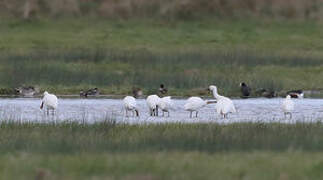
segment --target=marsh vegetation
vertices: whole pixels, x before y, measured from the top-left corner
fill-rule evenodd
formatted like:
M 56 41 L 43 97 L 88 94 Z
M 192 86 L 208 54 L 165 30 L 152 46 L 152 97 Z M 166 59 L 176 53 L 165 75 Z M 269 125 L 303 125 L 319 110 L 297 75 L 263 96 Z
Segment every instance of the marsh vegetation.
M 182 179 L 212 179 L 217 176 L 226 179 L 238 179 L 243 177 L 250 179 L 278 179 L 282 177 L 296 179 L 318 179 L 322 178 L 321 166 L 323 161 L 321 152 L 323 148 L 322 141 L 323 124 L 319 123 L 301 123 L 291 124 L 269 123 L 236 123 L 228 125 L 219 125 L 215 123 L 203 124 L 180 124 L 182 123 L 138 125 L 116 124 L 112 121 L 100 122 L 102 123 L 86 124 L 69 122 L 54 124 L 56 123 L 22 123 L 2 122 L 0 126 L 0 142 L 1 162 L 0 171 L 5 178 L 17 179 L 34 178 L 40 176 L 47 179 L 86 179 L 90 178 L 103 179 L 140 179 L 144 178 L 153 179 L 163 179 L 167 178 Z

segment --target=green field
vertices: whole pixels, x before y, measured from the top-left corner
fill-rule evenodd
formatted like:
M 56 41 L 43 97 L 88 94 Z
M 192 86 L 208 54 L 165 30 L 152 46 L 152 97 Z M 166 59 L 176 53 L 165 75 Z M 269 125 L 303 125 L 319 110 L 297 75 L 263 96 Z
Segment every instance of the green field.
M 323 125 L 319 123 L 300 123 L 292 124 L 270 123 L 236 123 L 228 125 L 220 125 L 215 123 L 205 124 L 169 124 L 139 125 L 116 124 L 111 121 L 96 123 L 91 125 L 66 122 L 57 124 L 49 123 L 44 124 L 32 123 L 1 123 L 0 128 L 0 171 L 2 179 L 116 179 L 252 179 L 319 179 L 323 178 L 322 168 L 323 160 L 322 155 Z
M 234 97 L 240 96 L 239 83 L 244 81 L 253 88 L 252 97 L 256 89 L 263 88 L 274 90 L 283 96 L 287 90 L 297 89 L 322 91 L 323 87 L 323 45 L 322 0 L 299 0 L 294 2 L 282 0 L 139 0 L 24 0 L 0 0 L 0 95 L 13 94 L 16 87 L 23 86 L 34 86 L 58 95 L 79 94 L 80 90 L 98 87 L 102 94 L 124 95 L 131 93 L 133 87 L 141 88 L 145 95 L 154 94 L 161 83 L 166 84 L 170 96 L 207 96 L 206 88 L 211 84 L 218 86 L 219 94 Z M 91 124 L 67 122 L 59 123 L 44 122 L 38 123 L 0 122 L 0 179 L 31 179 L 40 180 L 63 179 L 162 180 L 177 179 L 266 180 L 315 180 L 323 179 L 323 125 L 318 118 L 318 123 L 238 123 L 226 124 L 210 123 L 206 124 L 194 123 L 190 124 L 172 123 L 131 125 L 127 124 L 116 124 L 113 118 L 104 122 Z
M 82 89 L 97 87 L 105 94 L 129 94 L 133 86 L 142 88 L 145 94 L 155 93 L 160 83 L 164 83 L 170 90 L 170 95 L 188 96 L 192 95 L 205 94 L 205 88 L 212 84 L 218 85 L 219 93 L 231 96 L 239 96 L 239 83 L 243 81 L 248 83 L 253 89 L 262 88 L 270 88 L 280 92 L 292 89 L 305 89 L 310 90 L 322 88 L 323 62 L 322 24 L 316 21 L 276 20 L 269 20 L 250 18 L 248 20 L 234 19 L 207 18 L 187 21 L 179 20 L 168 21 L 161 19 L 141 19 L 115 20 L 89 17 L 82 18 L 35 19 L 28 21 L 6 18 L 2 18 L 0 22 L 0 85 L 2 94 L 15 87 L 23 85 L 31 85 L 46 89 L 57 94 L 77 94 Z
M 0 166 L 1 178 L 6 179 L 62 179 L 66 180 L 79 179 L 103 179 L 156 180 L 169 179 L 176 180 L 205 179 L 210 180 L 214 179 L 231 180 L 247 179 L 254 180 L 262 179 L 265 180 L 301 180 L 305 179 L 318 180 L 323 178 L 322 168 L 323 164 L 322 152 L 311 153 L 305 152 L 287 152 L 281 153 L 269 152 L 231 153 L 233 152 L 215 153 L 191 152 L 154 152 L 152 153 L 101 153 L 97 154 L 81 153 L 71 154 L 73 155 L 59 154 L 43 155 L 27 153 L 9 153 L 0 156 L 1 161 Z

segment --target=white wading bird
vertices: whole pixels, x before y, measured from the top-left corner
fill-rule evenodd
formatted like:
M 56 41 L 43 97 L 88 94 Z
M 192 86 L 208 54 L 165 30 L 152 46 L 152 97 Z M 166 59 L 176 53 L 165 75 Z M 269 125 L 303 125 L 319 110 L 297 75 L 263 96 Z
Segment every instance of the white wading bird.
M 158 107 L 162 110 L 163 114 L 164 117 L 164 112 L 167 112 L 168 113 L 168 117 L 170 116 L 169 111 L 169 110 L 173 109 L 173 103 L 171 99 L 171 96 L 165 96 L 167 97 L 160 98 L 158 105 Z
M 200 109 L 207 105 L 207 104 L 216 103 L 216 101 L 206 101 L 202 99 L 199 97 L 190 97 L 187 101 L 184 106 L 184 108 L 186 111 L 190 111 L 190 118 L 192 118 L 192 112 L 196 111 L 196 117 L 197 117 L 199 109 Z
M 217 102 L 216 109 L 218 114 L 220 114 L 223 118 L 227 118 L 228 113 L 235 113 L 236 111 L 236 110 L 232 101 L 232 100 L 227 97 L 219 95 L 217 91 L 217 87 L 213 85 L 211 85 L 210 87 L 209 85 L 209 90 L 213 92 L 213 96 L 216 98 Z
M 133 116 L 135 116 L 135 112 L 137 117 L 139 116 L 139 110 L 138 112 L 136 100 L 134 97 L 130 96 L 126 96 L 123 100 L 125 110 L 126 114 L 126 117 L 128 117 L 128 111 L 132 111 L 133 112 Z
M 52 110 L 52 114 L 54 114 L 54 112 L 57 108 L 58 104 L 58 100 L 56 96 L 53 94 L 49 94 L 46 90 L 44 93 L 44 96 L 41 103 L 40 109 L 43 109 L 44 105 L 45 106 L 47 113 L 47 115 L 49 115 L 49 111 Z
M 290 116 L 290 120 L 292 117 L 292 112 L 294 109 L 294 103 L 291 99 L 291 96 L 289 95 L 288 94 L 282 103 L 282 108 L 284 112 L 285 117 L 285 119 L 288 113 Z
M 161 98 L 156 95 L 151 95 L 149 96 L 148 96 L 146 100 L 147 104 L 147 105 L 149 108 L 150 116 L 158 116 L 158 106 L 160 99 Z

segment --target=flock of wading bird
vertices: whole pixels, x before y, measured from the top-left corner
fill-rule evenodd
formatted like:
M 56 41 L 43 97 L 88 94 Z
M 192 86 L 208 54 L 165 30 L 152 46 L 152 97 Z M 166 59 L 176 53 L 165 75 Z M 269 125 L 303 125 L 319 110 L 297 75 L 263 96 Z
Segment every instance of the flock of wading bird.
M 210 85 L 208 89 L 213 94 L 214 100 L 204 100 L 199 97 L 192 97 L 188 98 L 184 106 L 185 110 L 190 112 L 190 118 L 194 117 L 193 116 L 193 112 L 195 112 L 195 117 L 198 117 L 199 110 L 209 104 L 215 103 L 216 105 L 215 109 L 218 114 L 223 118 L 227 118 L 229 113 L 236 113 L 236 109 L 231 99 L 227 97 L 219 95 L 216 85 Z M 146 100 L 149 111 L 150 116 L 158 116 L 159 109 L 163 112 L 162 117 L 166 112 L 169 115 L 170 110 L 174 110 L 171 96 L 160 97 L 155 94 L 147 96 Z M 139 117 L 139 110 L 137 106 L 136 97 L 142 95 L 141 89 L 134 89 L 133 92 L 134 96 L 126 96 L 123 100 L 123 104 L 125 111 L 125 116 L 129 118 L 128 111 L 132 112 L 132 116 L 136 116 Z M 282 109 L 286 118 L 288 114 L 291 119 L 292 117 L 292 112 L 294 109 L 294 103 L 291 99 L 291 97 L 296 98 L 302 98 L 304 93 L 300 90 L 288 92 L 286 97 L 282 103 Z M 45 107 L 48 115 L 51 110 L 53 114 L 58 105 L 58 100 L 56 96 L 45 91 L 40 108 L 42 109 Z M 240 83 L 240 89 L 243 97 L 249 97 L 251 89 L 244 83 Z M 167 89 L 161 83 L 158 94 L 163 95 L 167 94 Z

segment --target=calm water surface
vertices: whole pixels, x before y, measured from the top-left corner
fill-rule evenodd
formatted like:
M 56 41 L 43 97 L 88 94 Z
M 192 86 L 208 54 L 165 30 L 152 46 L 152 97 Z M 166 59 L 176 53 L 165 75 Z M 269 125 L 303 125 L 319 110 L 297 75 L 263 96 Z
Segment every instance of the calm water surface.
M 323 120 L 323 99 L 294 99 L 295 105 L 295 109 L 292 120 L 285 119 L 281 108 L 282 98 L 266 99 L 259 98 L 251 99 L 237 99 L 233 100 L 238 112 L 234 114 L 230 114 L 228 119 L 222 119 L 215 111 L 216 104 L 210 104 L 200 110 L 198 118 L 189 118 L 189 112 L 185 111 L 183 107 L 186 101 L 185 99 L 174 99 L 174 110 L 170 112 L 170 117 L 150 117 L 148 113 L 148 108 L 144 99 L 138 99 L 137 102 L 140 114 L 140 118 L 134 117 L 126 118 L 123 106 L 122 99 L 59 99 L 59 106 L 54 116 L 46 116 L 44 112 L 39 109 L 40 103 L 40 99 L 32 98 L 0 98 L 0 120 L 25 121 L 49 122 L 52 121 L 58 122 L 65 121 L 76 121 L 90 123 L 112 119 L 118 122 L 135 123 L 153 123 L 176 122 L 186 123 L 197 122 L 212 122 L 223 123 L 260 121 L 265 122 L 275 122 L 294 123 L 298 121 L 307 122 Z

